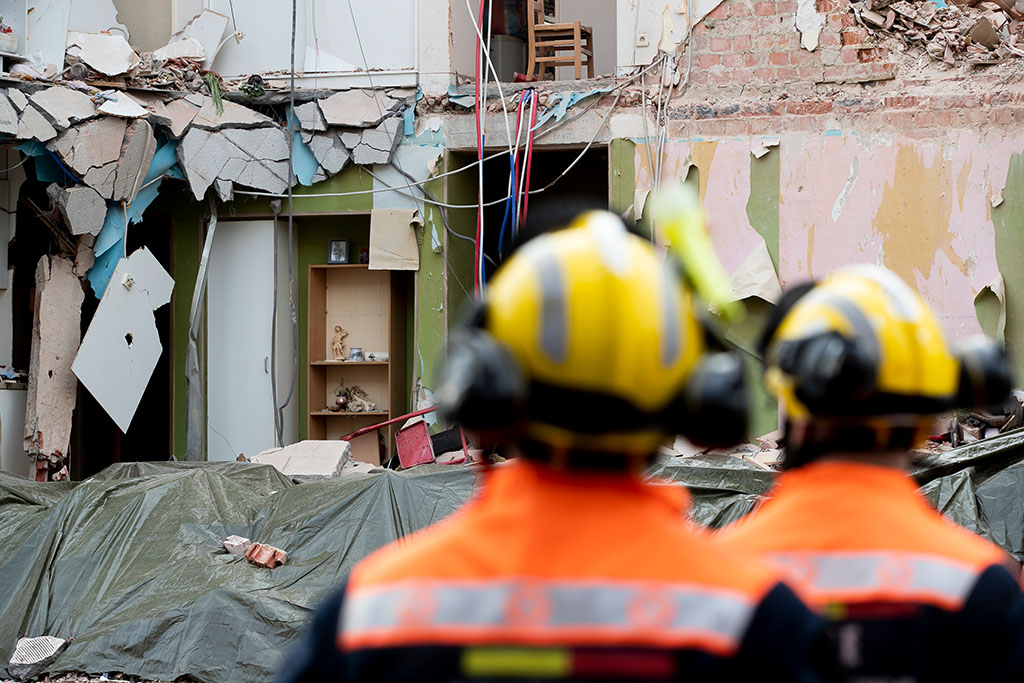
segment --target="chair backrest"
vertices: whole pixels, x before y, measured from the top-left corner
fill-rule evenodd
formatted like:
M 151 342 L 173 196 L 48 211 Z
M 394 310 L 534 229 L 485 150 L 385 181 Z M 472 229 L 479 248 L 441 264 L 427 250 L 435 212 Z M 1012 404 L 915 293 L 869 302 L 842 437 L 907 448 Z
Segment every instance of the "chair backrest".
M 552 0 L 529 0 L 531 6 L 530 17 L 532 24 L 542 24 L 550 22 L 554 24 L 556 20 L 557 6 Z

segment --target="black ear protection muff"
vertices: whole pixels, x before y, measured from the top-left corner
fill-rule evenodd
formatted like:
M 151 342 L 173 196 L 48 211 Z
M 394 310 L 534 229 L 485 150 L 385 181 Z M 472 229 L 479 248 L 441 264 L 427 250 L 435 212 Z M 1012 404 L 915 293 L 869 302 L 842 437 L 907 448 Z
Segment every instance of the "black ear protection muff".
M 486 310 L 482 303 L 477 303 L 462 329 L 452 334 L 448 344 L 448 350 L 436 396 L 440 415 L 445 420 L 484 434 L 501 432 L 517 421 L 522 415 L 528 394 L 528 384 L 517 360 L 513 354 L 484 329 Z
M 795 395 L 813 413 L 830 414 L 862 412 L 856 409 L 870 400 L 876 390 L 878 369 L 876 360 L 867 353 L 861 344 L 834 331 L 830 331 L 803 339 L 780 344 L 775 352 L 778 368 L 795 379 Z
M 1013 387 L 1013 371 L 1004 346 L 982 337 L 978 337 L 959 343 L 954 353 L 960 362 L 960 371 L 955 408 L 984 408 L 999 405 L 1009 397 Z
M 747 440 L 749 419 L 748 400 L 745 370 L 741 359 L 736 352 L 716 352 L 703 357 L 690 377 L 678 398 L 664 411 L 664 422 L 668 433 L 681 434 L 696 445 L 707 447 L 728 447 Z

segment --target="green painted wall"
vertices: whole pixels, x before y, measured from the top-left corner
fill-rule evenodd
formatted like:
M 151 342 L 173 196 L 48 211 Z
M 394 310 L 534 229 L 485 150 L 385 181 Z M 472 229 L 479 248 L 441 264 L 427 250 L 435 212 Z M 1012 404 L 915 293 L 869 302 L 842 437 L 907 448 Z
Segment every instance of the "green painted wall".
M 1018 351 L 1013 354 L 1018 386 L 1024 378 L 1024 350 L 1021 345 L 1024 341 L 1024 280 L 1012 274 L 1024 273 L 1024 154 L 1016 154 L 1011 157 L 1006 183 L 1002 192 L 1003 202 L 991 210 L 992 221 L 995 228 L 995 243 L 998 267 L 1004 278 L 1006 306 L 1005 340 L 1008 349 Z
M 751 225 L 765 240 L 768 250 L 777 274 L 779 270 L 779 218 L 780 196 L 780 163 L 781 155 L 777 146 L 759 159 L 751 157 L 750 180 L 750 194 L 746 208 L 746 212 Z
M 407 348 L 409 370 L 407 376 L 411 378 L 411 386 L 419 384 L 432 392 L 436 387 L 446 336 L 445 285 L 445 261 L 444 252 L 445 229 L 441 209 L 435 205 L 425 204 L 424 225 L 419 236 L 420 267 L 415 276 L 416 305 L 409 307 L 410 313 L 415 315 L 415 331 L 419 344 L 412 343 L 413 324 L 408 324 L 409 341 Z M 444 179 L 438 179 L 425 184 L 425 190 L 441 201 L 446 196 Z M 410 396 L 411 406 L 415 405 L 416 396 Z
M 186 449 L 186 423 L 185 419 L 187 402 L 186 362 L 190 308 L 202 247 L 201 235 L 206 230 L 203 218 L 204 205 L 195 201 L 185 186 L 165 182 L 159 201 L 179 207 L 174 213 L 172 244 L 172 276 L 175 282 L 171 300 L 172 312 L 172 409 L 174 414 L 172 438 L 172 453 L 179 459 L 183 459 Z
M 472 299 L 474 275 L 474 247 L 472 242 L 450 234 L 447 236 L 448 254 L 447 266 L 449 274 L 447 286 L 447 321 L 450 330 L 458 323 Z M 476 176 L 471 172 L 462 172 L 446 177 L 448 204 L 463 205 L 476 203 Z M 448 213 L 450 226 L 454 232 L 465 237 L 474 238 L 476 230 L 477 218 L 476 209 L 450 209 Z M 475 157 L 467 154 L 448 154 L 446 161 L 447 170 L 457 169 L 475 161 Z

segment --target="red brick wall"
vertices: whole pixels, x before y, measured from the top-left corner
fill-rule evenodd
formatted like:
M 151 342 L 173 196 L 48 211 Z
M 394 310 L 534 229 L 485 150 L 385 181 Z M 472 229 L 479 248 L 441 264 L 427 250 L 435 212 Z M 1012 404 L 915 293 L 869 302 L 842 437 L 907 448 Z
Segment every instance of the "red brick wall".
M 789 84 L 846 83 L 892 79 L 896 66 L 887 50 L 871 40 L 867 32 L 857 24 L 848 9 L 848 0 L 817 0 L 817 8 L 825 19 L 818 46 L 813 52 L 800 47 L 800 33 L 793 27 L 797 0 L 726 0 L 693 29 L 694 68 L 691 74 L 691 84 L 714 86 L 764 86 L 757 89 L 772 89 Z

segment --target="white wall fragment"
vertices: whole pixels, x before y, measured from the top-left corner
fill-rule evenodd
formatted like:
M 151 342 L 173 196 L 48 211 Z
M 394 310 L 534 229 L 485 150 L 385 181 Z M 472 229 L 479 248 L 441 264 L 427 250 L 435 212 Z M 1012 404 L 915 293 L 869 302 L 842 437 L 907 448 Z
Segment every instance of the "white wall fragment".
M 127 72 L 140 63 L 140 57 L 122 35 L 116 34 L 87 33 L 79 31 L 67 31 L 67 55 L 80 60 L 99 72 L 111 76 L 119 75 Z
M 25 430 L 25 450 L 31 454 L 53 456 L 61 458 L 67 455 L 77 388 L 75 377 L 71 371 L 71 363 L 79 346 L 81 309 L 84 293 L 71 261 L 61 257 L 50 258 L 43 256 L 38 263 L 36 273 L 36 298 L 33 324 Z
M 797 10 L 794 22 L 796 29 L 801 33 L 801 46 L 811 52 L 817 48 L 820 34 L 825 22 L 825 17 L 817 12 L 816 0 L 798 0 Z
M 162 352 L 153 312 L 170 301 L 174 281 L 148 249 L 140 248 L 127 258 L 122 258 L 116 267 L 71 368 L 80 381 L 107 412 L 122 431 L 127 431 Z

